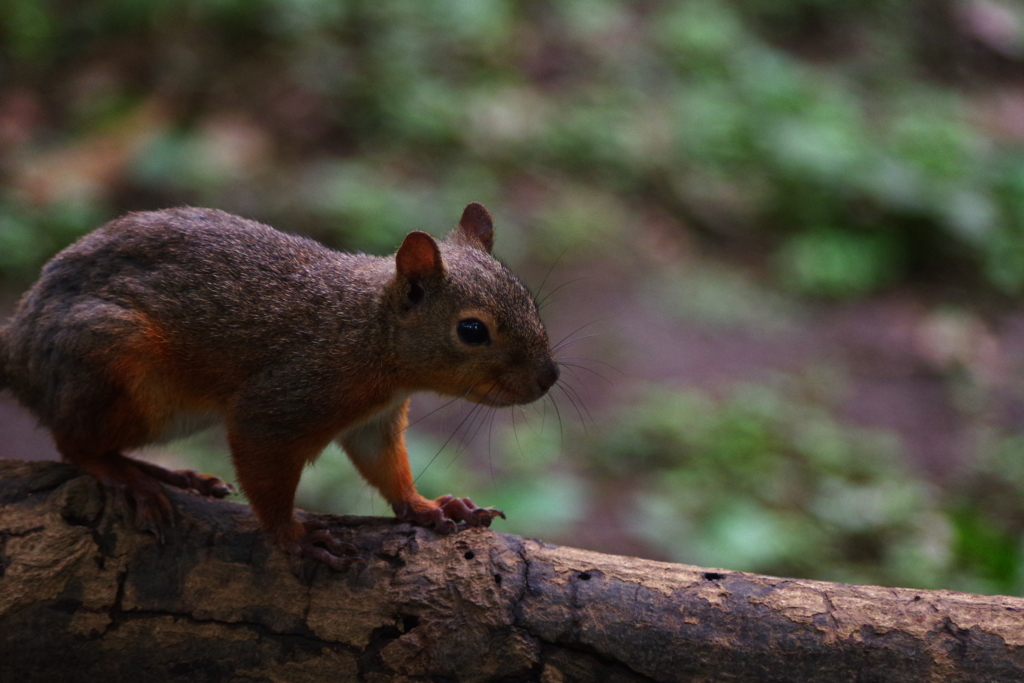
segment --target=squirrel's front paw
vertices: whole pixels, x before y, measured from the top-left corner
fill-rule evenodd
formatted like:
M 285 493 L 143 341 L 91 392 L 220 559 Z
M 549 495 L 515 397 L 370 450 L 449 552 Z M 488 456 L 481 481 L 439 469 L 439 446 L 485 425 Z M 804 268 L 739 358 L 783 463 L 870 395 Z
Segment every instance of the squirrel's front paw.
M 301 575 L 303 561 L 309 559 L 326 565 L 334 571 L 341 572 L 346 571 L 356 564 L 362 564 L 366 561 L 355 554 L 360 552 L 359 548 L 350 543 L 342 541 L 335 536 L 328 525 L 322 522 L 314 520 L 303 523 L 304 532 L 294 540 L 283 543 L 282 547 L 289 556 L 292 570 L 296 575 Z
M 493 518 L 499 516 L 505 518 L 504 513 L 498 509 L 477 507 L 468 497 L 460 498 L 449 495 L 445 495 L 433 501 L 422 499 L 422 501 L 397 503 L 392 506 L 398 519 L 433 529 L 441 533 L 455 533 L 458 529 L 458 523 L 462 522 L 471 527 L 489 527 Z

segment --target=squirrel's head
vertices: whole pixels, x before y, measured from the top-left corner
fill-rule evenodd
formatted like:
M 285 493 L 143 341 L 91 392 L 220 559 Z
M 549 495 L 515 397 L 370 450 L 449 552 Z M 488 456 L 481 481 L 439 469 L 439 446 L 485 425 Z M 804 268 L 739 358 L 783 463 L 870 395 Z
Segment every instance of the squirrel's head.
M 494 406 L 525 404 L 541 398 L 558 380 L 559 370 L 551 355 L 547 336 L 532 295 L 510 270 L 490 255 L 495 236 L 491 217 L 483 206 L 474 202 L 466 207 L 457 228 L 442 242 L 419 230 L 408 234 L 395 256 L 395 278 L 391 287 L 393 306 L 398 310 L 394 341 L 403 367 L 400 372 L 411 389 L 432 391 Z

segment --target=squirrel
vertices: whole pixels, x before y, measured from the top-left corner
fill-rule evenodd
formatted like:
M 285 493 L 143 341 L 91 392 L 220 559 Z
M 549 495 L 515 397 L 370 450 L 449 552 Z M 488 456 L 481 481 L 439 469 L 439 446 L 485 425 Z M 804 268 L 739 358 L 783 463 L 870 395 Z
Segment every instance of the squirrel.
M 0 390 L 6 386 L 51 432 L 62 458 L 98 478 L 134 518 L 137 526 L 157 534 L 173 517 L 162 483 L 220 499 L 233 489 L 219 478 L 188 470 L 172 471 L 123 454 L 129 450 L 192 432 L 218 418 L 224 421 L 237 480 L 259 522 L 296 565 L 307 558 L 340 571 L 352 564 L 323 523 L 296 521 L 293 501 L 302 470 L 333 440 L 340 445 L 368 483 L 377 488 L 399 519 L 449 534 L 464 526 L 485 528 L 502 511 L 477 507 L 466 497 L 424 498 L 414 488 L 404 438 L 410 394 L 429 391 L 495 407 L 525 404 L 541 398 L 560 378 L 534 298 L 514 274 L 491 255 L 495 235 L 491 216 L 481 204 L 470 203 L 450 236 L 440 241 L 422 231 L 410 231 L 392 258 L 339 252 L 308 239 L 214 209 L 181 208 L 125 214 L 83 237 L 50 260 L 0 332 Z

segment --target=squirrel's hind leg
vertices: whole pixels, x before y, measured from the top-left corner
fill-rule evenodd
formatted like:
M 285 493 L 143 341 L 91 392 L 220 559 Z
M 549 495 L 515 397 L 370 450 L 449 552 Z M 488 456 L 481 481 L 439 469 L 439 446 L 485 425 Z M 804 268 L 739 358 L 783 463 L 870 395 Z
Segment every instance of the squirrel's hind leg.
M 111 494 L 114 507 L 124 518 L 132 520 L 139 530 L 149 532 L 162 540 L 162 528 L 173 524 L 173 510 L 162 484 L 196 492 L 209 497 L 222 498 L 232 491 L 232 487 L 215 476 L 202 474 L 189 470 L 172 471 L 154 464 L 125 456 L 117 449 L 103 446 L 103 441 L 71 437 L 55 431 L 55 440 L 64 460 L 81 468 L 99 480 Z M 99 447 L 90 447 L 91 442 Z
M 126 456 L 122 452 L 140 447 L 155 440 L 165 428 L 169 418 L 166 404 L 172 397 L 154 381 L 145 356 L 137 355 L 137 361 L 130 363 L 124 361 L 98 366 L 80 363 L 74 368 L 88 385 L 88 393 L 63 393 L 48 421 L 58 449 L 64 460 L 78 466 L 94 476 L 112 492 L 115 506 L 119 507 L 128 519 L 134 518 L 137 527 L 161 537 L 161 527 L 173 523 L 173 512 L 162 483 L 210 497 L 222 498 L 232 491 L 231 487 L 217 477 L 188 470 L 174 471 Z
M 115 450 L 93 449 L 81 446 L 82 441 L 55 432 L 55 440 L 64 460 L 79 467 L 97 479 L 111 495 L 111 502 L 117 512 L 126 519 L 133 520 L 137 529 L 152 533 L 162 541 L 163 537 L 162 529 L 173 523 L 173 509 L 158 479 L 143 470 L 140 462 L 127 457 Z
M 234 487 L 214 475 L 201 473 L 190 469 L 172 470 L 144 461 L 126 458 L 131 461 L 145 474 L 156 480 L 168 485 L 208 497 L 222 499 L 234 491 Z

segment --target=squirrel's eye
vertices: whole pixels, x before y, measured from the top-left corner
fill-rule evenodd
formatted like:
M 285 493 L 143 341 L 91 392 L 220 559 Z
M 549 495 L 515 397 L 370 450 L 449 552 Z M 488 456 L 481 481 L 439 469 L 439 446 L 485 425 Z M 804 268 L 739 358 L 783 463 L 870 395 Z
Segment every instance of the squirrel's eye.
M 475 346 L 488 344 L 490 341 L 490 335 L 486 324 L 482 321 L 476 318 L 468 318 L 458 322 L 457 327 L 457 333 L 461 341 L 466 344 Z

